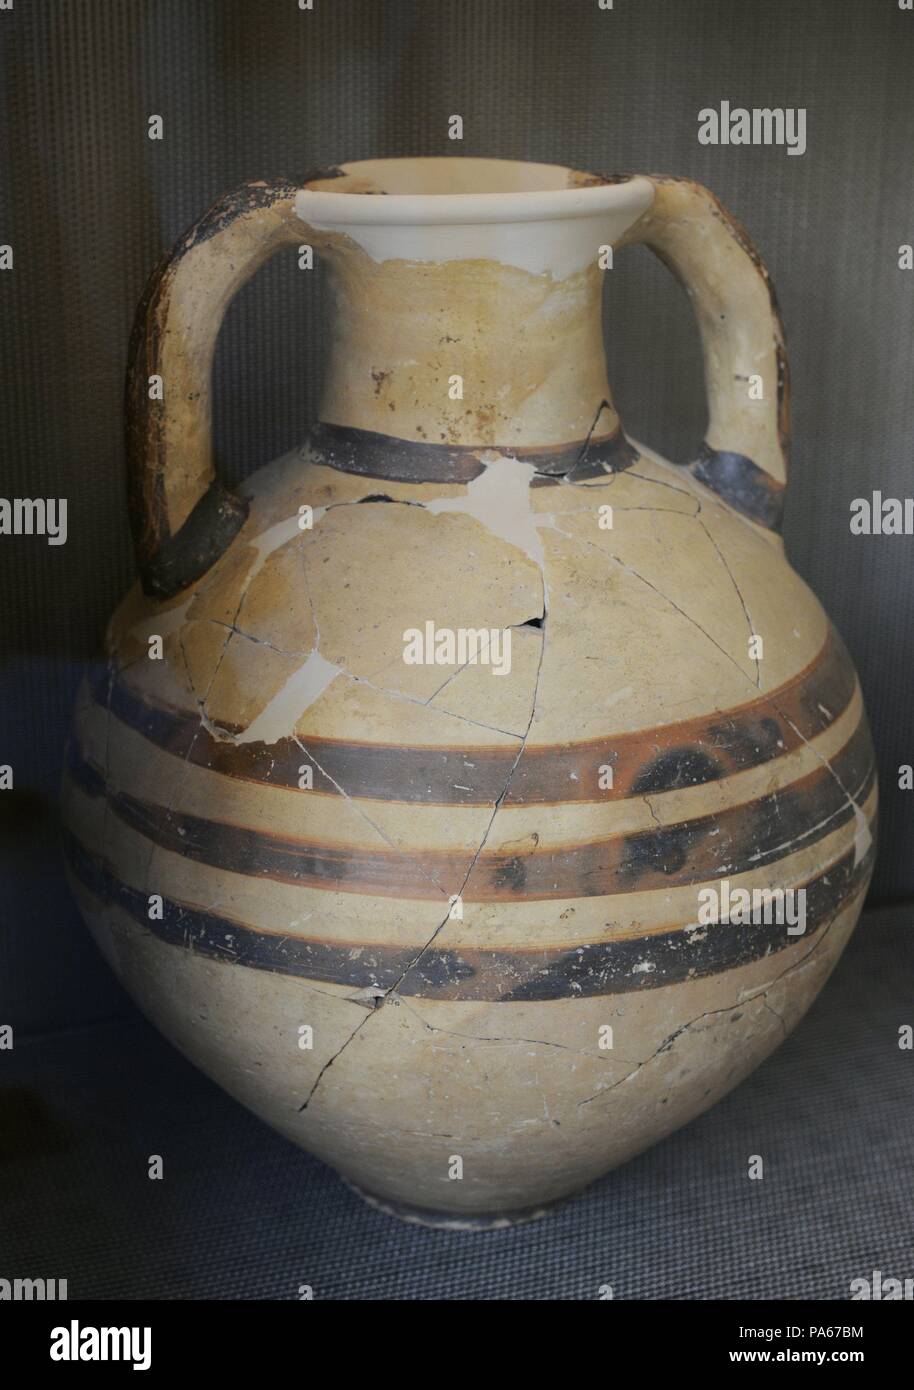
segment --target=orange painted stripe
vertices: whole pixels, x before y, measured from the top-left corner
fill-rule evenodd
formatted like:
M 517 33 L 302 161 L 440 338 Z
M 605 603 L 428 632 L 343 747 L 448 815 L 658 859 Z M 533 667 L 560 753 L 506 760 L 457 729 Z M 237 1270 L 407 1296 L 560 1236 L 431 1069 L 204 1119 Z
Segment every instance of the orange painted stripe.
M 825 731 L 845 711 L 857 687 L 854 669 L 838 634 L 831 629 L 817 657 L 780 687 L 732 709 L 652 728 L 559 745 L 527 744 L 512 774 L 518 744 L 461 747 L 395 745 L 320 738 L 235 744 L 213 738 L 194 714 L 149 701 L 124 678 L 111 680 L 103 667 L 92 682 L 95 700 L 153 743 L 196 765 L 239 779 L 297 790 L 304 751 L 314 762 L 314 792 L 338 795 L 341 786 L 350 797 L 437 805 L 493 805 L 509 785 L 505 806 L 609 801 L 698 785 L 758 766 L 788 754 Z M 613 770 L 613 787 L 600 788 L 601 767 Z

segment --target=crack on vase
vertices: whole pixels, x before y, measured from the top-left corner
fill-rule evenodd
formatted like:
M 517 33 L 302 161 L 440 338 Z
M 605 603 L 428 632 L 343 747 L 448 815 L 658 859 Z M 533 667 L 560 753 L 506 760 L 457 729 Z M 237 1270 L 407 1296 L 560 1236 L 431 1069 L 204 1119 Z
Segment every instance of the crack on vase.
M 816 952 L 820 951 L 836 919 L 834 917 L 821 931 L 805 955 L 784 969 L 769 983 L 740 996 L 735 1002 L 721 1008 L 705 1011 L 680 1026 L 667 1036 L 653 1052 L 624 1076 L 609 1086 L 600 1088 L 591 1095 L 578 1102 L 578 1108 L 588 1105 L 602 1096 L 608 1094 L 638 1074 L 659 1056 L 671 1050 L 678 1039 L 705 1019 L 726 1015 L 743 1006 L 760 1002 L 779 1020 L 785 1035 L 789 1030 L 783 1017 L 767 1004 L 767 995 L 787 976 L 803 967 Z
M 398 1006 L 404 1007 L 430 1032 L 441 1033 L 475 1042 L 484 1042 L 512 1044 L 523 1044 L 557 1049 L 570 1052 L 587 1059 L 605 1064 L 612 1062 L 619 1064 L 628 1064 L 626 1059 L 576 1048 L 550 1040 L 536 1039 L 518 1036 L 484 1035 L 468 1033 L 431 1024 L 419 1012 L 403 995 L 398 995 L 395 1001 Z
M 717 554 L 732 584 L 743 611 L 746 621 L 750 639 L 756 635 L 746 602 L 740 588 L 720 547 L 700 515 L 703 504 L 699 501 L 695 517 Z M 756 676 L 755 685 L 761 691 L 761 666 L 759 656 L 753 658 L 756 669 Z
M 868 768 L 866 773 L 861 779 L 860 786 L 855 793 L 848 789 L 828 758 L 823 755 L 815 745 L 814 741 L 805 736 L 795 723 L 788 717 L 773 698 L 770 704 L 804 745 L 808 747 L 819 762 L 829 773 L 845 797 L 845 802 L 835 814 L 839 814 L 845 807 L 851 807 L 854 813 L 855 823 L 854 848 L 854 869 L 861 862 L 872 846 L 873 838 L 868 819 L 858 798 L 869 777 L 872 767 Z
M 662 590 L 641 574 L 632 566 L 613 553 L 604 549 L 584 537 L 576 536 L 553 524 L 553 529 L 574 543 L 589 547 L 606 562 L 612 562 L 643 584 L 669 605 L 706 638 L 726 659 L 752 687 L 756 688 L 750 678 L 734 657 L 693 617 Z
M 449 901 L 448 912 L 413 958 L 407 964 L 395 981 L 385 989 L 376 991 L 374 1009 L 366 1015 L 343 1045 L 322 1068 L 302 1109 L 310 1104 L 326 1071 L 349 1045 L 367 1021 L 382 1011 L 385 1005 L 394 1000 L 402 1003 L 403 996 L 397 993 L 403 982 L 418 965 L 451 918 L 454 905 Z M 547 620 L 547 596 L 545 578 L 543 576 L 543 638 L 533 691 L 530 716 L 520 746 L 510 768 L 503 787 L 495 802 L 479 846 L 475 852 L 456 897 L 460 898 L 468 883 L 485 846 L 499 810 L 509 792 L 515 772 L 526 745 L 535 716 L 539 683 L 544 658 Z
M 301 739 L 293 734 L 293 740 L 305 755 L 352 808 L 371 828 L 388 848 L 394 851 L 401 860 L 412 867 L 434 888 L 448 899 L 447 890 L 415 860 L 391 839 L 383 831 L 362 808 L 357 799 L 353 798 L 346 790 L 321 764 Z

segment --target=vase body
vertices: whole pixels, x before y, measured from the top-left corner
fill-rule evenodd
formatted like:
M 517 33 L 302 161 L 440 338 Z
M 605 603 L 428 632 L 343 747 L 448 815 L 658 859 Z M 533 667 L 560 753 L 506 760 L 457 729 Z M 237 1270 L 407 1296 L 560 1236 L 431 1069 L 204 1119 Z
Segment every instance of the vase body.
M 609 201 L 581 217 L 534 210 L 503 227 L 489 202 L 486 218 L 372 221 L 367 203 L 464 195 L 452 165 L 485 182 L 491 161 L 402 161 L 408 184 L 383 185 L 388 164 L 353 166 L 294 195 L 291 216 L 335 277 L 336 311 L 322 418 L 303 447 L 255 472 L 242 491 L 243 520 L 204 572 L 167 594 L 137 583 L 110 622 L 105 659 L 84 682 L 76 712 L 64 788 L 69 874 L 84 916 L 116 974 L 164 1034 L 240 1101 L 385 1206 L 456 1224 L 522 1218 L 576 1191 L 712 1105 L 772 1051 L 801 1017 L 832 969 L 859 915 L 872 867 L 876 793 L 871 746 L 854 668 L 818 602 L 788 564 L 769 516 L 783 479 L 712 439 L 692 469 L 673 466 L 622 433 L 605 377 L 600 328 L 601 246 L 619 244 L 652 201 L 636 180 L 603 182 Z M 804 889 L 803 919 L 740 919 L 737 892 Z M 512 193 L 550 194 L 555 176 L 528 172 Z M 601 183 L 561 171 L 572 197 Z M 345 197 L 354 197 L 364 222 L 343 221 Z M 723 905 L 708 921 L 709 888 Z

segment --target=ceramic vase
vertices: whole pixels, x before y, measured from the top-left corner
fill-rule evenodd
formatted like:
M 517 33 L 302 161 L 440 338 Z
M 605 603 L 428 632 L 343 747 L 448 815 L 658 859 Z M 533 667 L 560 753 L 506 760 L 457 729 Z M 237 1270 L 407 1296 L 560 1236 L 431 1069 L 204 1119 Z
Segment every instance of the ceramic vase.
M 120 980 L 163 1034 L 230 1093 L 386 1209 L 438 1224 L 485 1226 L 537 1215 L 712 1106 L 784 1040 L 821 988 L 855 925 L 871 874 L 876 800 L 873 755 L 855 669 L 821 606 L 787 562 L 779 535 L 789 439 L 788 374 L 781 323 L 770 279 L 746 232 L 710 192 L 686 179 L 586 174 L 552 166 L 462 158 L 368 161 L 322 171 L 294 183 L 252 183 L 219 200 L 155 271 L 136 318 L 127 391 L 129 497 L 140 578 L 110 621 L 104 659 L 85 680 L 76 711 L 64 789 L 69 874 L 86 922 Z M 210 444 L 210 378 L 215 340 L 227 306 L 243 282 L 281 246 L 332 279 L 334 306 L 320 419 L 301 448 L 261 468 L 234 494 L 215 481 Z M 674 466 L 623 432 L 607 379 L 601 318 L 605 276 L 625 274 L 625 246 L 649 246 L 679 278 L 695 307 L 704 353 L 710 425 L 691 466 Z

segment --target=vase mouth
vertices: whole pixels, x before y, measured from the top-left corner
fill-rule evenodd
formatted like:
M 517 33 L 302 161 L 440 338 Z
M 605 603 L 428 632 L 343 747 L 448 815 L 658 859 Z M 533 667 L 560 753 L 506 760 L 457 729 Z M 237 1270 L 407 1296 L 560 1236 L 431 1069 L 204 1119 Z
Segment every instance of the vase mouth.
M 642 215 L 654 200 L 651 180 L 641 176 L 593 174 L 564 166 L 532 162 L 460 156 L 372 159 L 341 164 L 330 174 L 306 182 L 296 201 L 297 215 L 316 224 L 421 225 L 537 222 L 611 214 L 629 224 Z

